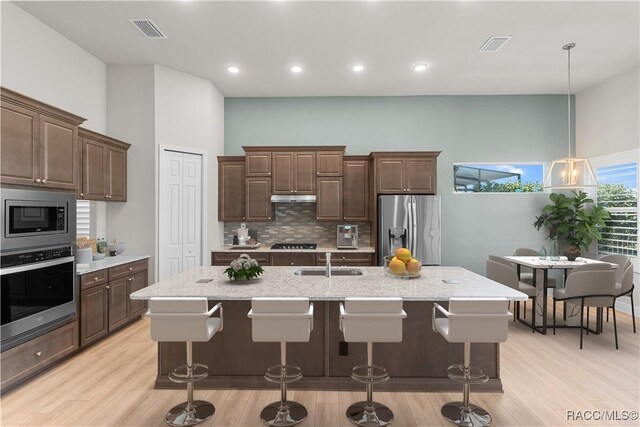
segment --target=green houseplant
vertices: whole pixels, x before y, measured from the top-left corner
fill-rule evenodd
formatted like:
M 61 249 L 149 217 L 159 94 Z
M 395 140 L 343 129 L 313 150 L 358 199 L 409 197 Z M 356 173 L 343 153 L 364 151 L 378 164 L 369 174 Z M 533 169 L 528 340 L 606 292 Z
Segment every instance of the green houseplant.
M 594 239 L 597 240 L 602 238 L 599 229 L 605 225 L 605 221 L 610 217 L 606 209 L 601 206 L 594 205 L 587 208 L 594 201 L 585 193 L 572 191 L 573 196 L 556 193 L 551 193 L 549 197 L 551 202 L 543 208 L 541 214 L 537 216 L 533 225 L 538 230 L 544 227 L 547 231 L 547 237 L 553 240 L 558 239 L 565 240 L 568 246 L 563 252 L 568 259 L 572 260 L 581 255 L 581 249 L 587 250 Z
M 264 271 L 255 259 L 251 259 L 247 254 L 241 254 L 238 259 L 232 261 L 229 267 L 224 271 L 228 276 L 230 280 L 250 279 L 259 277 Z

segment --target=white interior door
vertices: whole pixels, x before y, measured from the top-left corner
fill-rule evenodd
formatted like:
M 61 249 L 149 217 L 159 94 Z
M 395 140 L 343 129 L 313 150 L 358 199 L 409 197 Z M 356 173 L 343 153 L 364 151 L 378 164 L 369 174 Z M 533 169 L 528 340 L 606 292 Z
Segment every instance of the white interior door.
M 160 208 L 159 217 L 159 280 L 166 279 L 183 271 L 201 264 L 202 240 L 202 156 L 198 155 L 167 150 L 163 150 L 161 156 L 159 199 Z

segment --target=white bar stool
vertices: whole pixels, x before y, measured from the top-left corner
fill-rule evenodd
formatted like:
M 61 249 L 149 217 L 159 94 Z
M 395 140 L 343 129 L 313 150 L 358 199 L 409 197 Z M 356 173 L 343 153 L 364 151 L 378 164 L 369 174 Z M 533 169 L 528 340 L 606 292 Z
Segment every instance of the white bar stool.
M 346 342 L 367 342 L 367 363 L 354 366 L 351 376 L 354 380 L 366 384 L 366 400 L 352 404 L 346 411 L 347 418 L 353 423 L 359 426 L 366 427 L 385 426 L 393 420 L 393 412 L 383 404 L 373 401 L 373 384 L 381 383 L 389 380 L 389 375 L 384 367 L 372 364 L 372 351 L 374 342 L 402 342 L 402 319 L 406 318 L 406 314 L 403 308 L 403 300 L 399 298 L 345 298 L 345 304 L 340 303 L 340 329 L 343 333 Z
M 160 342 L 186 342 L 186 364 L 175 369 L 169 376 L 170 380 L 177 383 L 187 383 L 187 401 L 176 406 L 167 413 L 165 420 L 170 426 L 190 426 L 198 424 L 210 418 L 215 413 L 215 407 L 209 402 L 197 400 L 193 401 L 193 383 L 208 377 L 208 366 L 201 364 L 194 364 L 192 354 L 192 342 L 208 342 L 216 332 L 223 331 L 223 315 L 222 304 L 218 303 L 209 311 L 207 299 L 203 297 L 175 298 L 157 297 L 149 299 L 149 310 L 145 315 L 151 319 L 151 339 Z M 220 318 L 212 318 L 211 314 L 219 310 Z
M 252 307 L 247 316 L 252 319 L 252 338 L 254 342 L 280 342 L 280 364 L 268 368 L 265 376 L 266 380 L 280 385 L 281 400 L 270 404 L 263 409 L 260 415 L 262 422 L 270 426 L 293 426 L 303 421 L 307 416 L 307 409 L 299 403 L 287 400 L 287 385 L 302 378 L 301 367 L 294 365 L 288 365 L 286 357 L 286 342 L 308 342 L 313 328 L 313 305 L 308 298 L 252 298 Z
M 449 378 L 463 383 L 463 402 L 451 402 L 444 405 L 441 410 L 442 415 L 451 422 L 460 426 L 470 427 L 491 425 L 492 419 L 485 409 L 469 403 L 470 384 L 487 382 L 489 378 L 487 374 L 479 368 L 470 366 L 470 342 L 489 343 L 503 342 L 507 340 L 508 321 L 510 314 L 508 310 L 508 300 L 503 298 L 451 298 L 449 302 L 449 312 L 438 304 L 434 303 L 432 325 L 434 331 L 441 334 L 449 343 L 464 343 L 464 359 L 463 364 L 452 365 L 447 368 Z M 436 316 L 436 310 L 443 314 L 444 318 Z

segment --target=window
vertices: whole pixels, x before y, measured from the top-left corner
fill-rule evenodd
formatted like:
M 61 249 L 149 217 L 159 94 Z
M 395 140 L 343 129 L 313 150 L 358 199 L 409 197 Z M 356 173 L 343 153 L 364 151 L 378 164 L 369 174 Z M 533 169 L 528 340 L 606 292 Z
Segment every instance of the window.
M 77 200 L 77 237 L 90 237 L 90 216 L 91 210 L 90 205 L 90 201 L 84 200 Z
M 602 238 L 598 243 L 598 253 L 611 254 L 623 254 L 637 257 L 638 227 L 638 162 L 632 162 L 596 168 L 596 176 L 598 181 L 597 196 L 597 203 L 609 211 L 611 218 L 606 222 L 606 226 L 602 231 Z
M 544 164 L 540 163 L 474 163 L 457 163 L 453 165 L 454 177 L 454 192 L 459 193 L 512 193 L 541 192 L 544 175 Z

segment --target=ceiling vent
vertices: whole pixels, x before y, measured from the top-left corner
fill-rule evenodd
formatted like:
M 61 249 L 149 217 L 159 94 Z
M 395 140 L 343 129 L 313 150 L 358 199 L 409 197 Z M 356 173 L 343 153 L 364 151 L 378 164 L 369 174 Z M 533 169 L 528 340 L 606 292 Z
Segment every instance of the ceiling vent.
M 510 40 L 511 36 L 493 36 L 488 39 L 481 47 L 479 50 L 480 53 L 492 53 L 496 52 Z
M 131 19 L 130 22 L 134 25 L 148 38 L 167 38 L 166 36 L 151 19 Z

